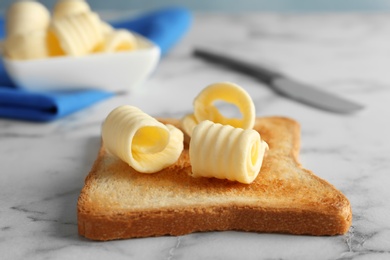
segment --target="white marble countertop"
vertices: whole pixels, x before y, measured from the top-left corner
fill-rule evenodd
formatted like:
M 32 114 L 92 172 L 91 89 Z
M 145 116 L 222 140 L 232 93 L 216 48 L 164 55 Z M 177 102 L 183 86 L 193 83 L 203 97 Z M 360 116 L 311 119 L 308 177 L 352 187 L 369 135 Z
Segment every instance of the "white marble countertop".
M 390 14 L 253 14 L 249 15 L 197 14 L 192 29 L 170 54 L 163 58 L 157 70 L 149 80 L 133 93 L 113 98 L 55 122 L 42 124 L 0 119 L 0 250 L 2 259 L 390 259 L 390 139 Z M 203 87 L 218 81 L 232 81 L 244 87 L 253 97 L 258 116 L 282 115 L 293 118 L 301 123 L 301 161 L 303 165 L 341 190 L 351 201 L 353 213 L 353 225 L 345 236 L 321 237 L 235 232 L 217 232 L 199 233 L 176 237 L 163 237 L 104 242 L 94 242 L 78 237 L 76 211 L 77 198 L 100 145 L 100 127 L 103 120 L 114 107 L 123 104 L 132 104 L 155 116 L 179 117 L 192 110 L 192 100 Z M 194 46 L 208 47 L 268 64 L 294 77 L 361 103 L 366 109 L 354 115 L 334 114 L 311 108 L 279 96 L 255 79 L 206 63 L 190 56 Z

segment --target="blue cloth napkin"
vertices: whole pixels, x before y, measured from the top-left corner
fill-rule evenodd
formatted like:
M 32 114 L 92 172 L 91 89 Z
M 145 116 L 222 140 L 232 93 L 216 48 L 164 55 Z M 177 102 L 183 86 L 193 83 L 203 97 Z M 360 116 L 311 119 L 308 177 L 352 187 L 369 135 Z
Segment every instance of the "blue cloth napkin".
M 19 88 L 15 86 L 6 72 L 2 61 L 0 61 L 0 117 L 23 120 L 42 122 L 50 121 L 61 118 L 103 100 L 113 96 L 114 94 L 110 92 L 101 90 L 67 90 L 45 91 L 33 91 Z M 180 39 L 186 32 L 189 28 L 192 20 L 191 14 L 187 9 L 179 7 L 170 7 L 152 11 L 127 19 L 110 22 L 115 28 L 122 28 L 134 31 L 146 37 L 160 47 L 162 55 L 166 54 Z M 4 37 L 4 20 L 0 17 L 0 39 Z

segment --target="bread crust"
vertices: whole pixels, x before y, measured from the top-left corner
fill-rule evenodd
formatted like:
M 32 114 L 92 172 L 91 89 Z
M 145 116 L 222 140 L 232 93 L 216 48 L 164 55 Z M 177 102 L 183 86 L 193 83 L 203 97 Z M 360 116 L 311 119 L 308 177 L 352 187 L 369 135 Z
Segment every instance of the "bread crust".
M 177 163 L 158 173 L 150 175 L 135 172 L 131 167 L 118 160 L 113 159 L 108 168 L 106 159 L 110 156 L 102 145 L 97 158 L 86 180 L 78 201 L 78 230 L 80 235 L 93 240 L 107 240 L 170 235 L 182 235 L 194 232 L 234 230 L 268 233 L 284 233 L 300 235 L 336 235 L 346 233 L 351 226 L 352 218 L 351 206 L 347 198 L 331 184 L 316 176 L 312 172 L 302 168 L 298 160 L 300 145 L 300 126 L 296 121 L 283 117 L 256 118 L 255 128 L 270 147 L 270 151 L 264 159 L 261 171 L 257 179 L 250 185 L 211 178 L 194 178 L 189 176 L 191 169 L 188 156 L 188 149 L 184 150 Z M 99 195 L 93 192 L 104 171 L 105 180 L 123 178 L 131 183 L 130 175 L 145 183 L 157 190 L 159 185 L 174 184 L 173 188 L 175 192 L 193 195 L 202 192 L 208 192 L 208 196 L 228 197 L 226 201 L 219 203 L 200 202 L 182 203 L 177 205 L 153 206 L 149 208 L 114 206 L 115 200 L 108 197 L 109 202 L 103 205 L 99 201 Z M 179 126 L 178 119 L 159 119 L 163 122 Z M 235 200 L 233 196 L 247 196 L 248 201 Z

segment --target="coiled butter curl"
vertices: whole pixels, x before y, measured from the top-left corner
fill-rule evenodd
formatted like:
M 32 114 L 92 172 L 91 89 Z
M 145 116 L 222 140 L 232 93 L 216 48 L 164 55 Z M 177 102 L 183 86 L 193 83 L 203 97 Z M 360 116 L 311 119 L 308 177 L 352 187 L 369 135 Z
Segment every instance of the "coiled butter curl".
M 183 149 L 183 141 L 184 135 L 179 129 L 169 124 L 165 125 L 142 111 L 138 108 L 132 106 L 124 105 L 117 108 L 110 112 L 103 124 L 102 129 L 103 146 L 111 153 L 117 156 L 136 170 L 145 173 L 153 173 L 161 170 L 175 163 L 179 157 Z
M 229 125 L 224 125 L 206 120 L 200 123 L 194 128 L 190 142 L 189 149 L 189 154 L 192 167 L 192 177 L 213 177 L 221 179 L 227 179 L 232 181 L 236 181 L 247 184 L 252 183 L 259 173 L 262 165 L 264 155 L 268 148 L 268 144 L 262 140 L 260 134 L 256 131 L 252 129 L 248 129 L 236 128 Z

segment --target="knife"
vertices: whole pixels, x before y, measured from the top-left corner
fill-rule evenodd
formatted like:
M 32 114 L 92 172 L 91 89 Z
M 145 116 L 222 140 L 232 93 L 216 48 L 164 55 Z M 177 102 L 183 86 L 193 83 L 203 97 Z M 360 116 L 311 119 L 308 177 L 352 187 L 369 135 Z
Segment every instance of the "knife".
M 224 65 L 242 73 L 255 77 L 270 87 L 279 94 L 307 105 L 332 112 L 339 113 L 348 114 L 356 112 L 364 108 L 362 105 L 316 88 L 297 81 L 286 76 L 281 73 L 271 70 L 258 64 L 253 64 L 233 57 L 229 57 L 221 54 L 214 53 L 210 51 L 201 49 L 195 49 L 193 55 L 206 60 Z

